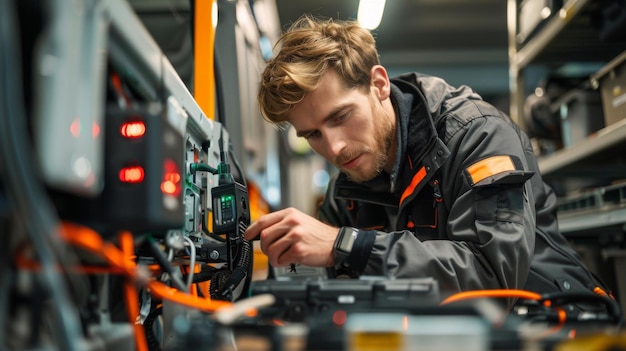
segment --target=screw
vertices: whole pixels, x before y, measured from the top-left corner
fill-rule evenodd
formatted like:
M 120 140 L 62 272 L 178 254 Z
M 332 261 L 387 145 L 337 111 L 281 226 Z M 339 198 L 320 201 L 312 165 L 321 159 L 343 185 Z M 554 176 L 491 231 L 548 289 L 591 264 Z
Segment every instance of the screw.
M 209 257 L 214 260 L 218 259 L 219 257 L 220 256 L 218 251 L 217 250 L 213 250 L 212 252 L 211 250 Z

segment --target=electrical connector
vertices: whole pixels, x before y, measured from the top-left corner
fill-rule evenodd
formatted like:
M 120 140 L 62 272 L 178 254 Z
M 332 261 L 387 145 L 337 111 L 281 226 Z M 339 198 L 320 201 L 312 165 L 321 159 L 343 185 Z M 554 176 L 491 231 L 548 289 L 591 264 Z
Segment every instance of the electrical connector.
M 216 169 L 206 164 L 202 163 L 191 163 L 189 167 L 190 173 L 194 173 L 199 171 L 204 172 L 209 172 L 213 174 L 217 174 L 218 173 L 218 169 Z

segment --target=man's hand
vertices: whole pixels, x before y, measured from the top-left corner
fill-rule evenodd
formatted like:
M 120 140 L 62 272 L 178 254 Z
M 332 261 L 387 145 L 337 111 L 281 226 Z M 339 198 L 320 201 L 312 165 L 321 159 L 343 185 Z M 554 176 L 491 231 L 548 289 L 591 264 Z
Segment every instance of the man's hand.
M 245 233 L 246 240 L 260 239 L 262 251 L 268 256 L 270 264 L 275 267 L 281 267 L 294 263 L 317 267 L 332 267 L 334 263 L 334 257 L 333 248 L 339 229 L 328 225 L 294 208 L 287 208 L 263 216 L 249 226 Z

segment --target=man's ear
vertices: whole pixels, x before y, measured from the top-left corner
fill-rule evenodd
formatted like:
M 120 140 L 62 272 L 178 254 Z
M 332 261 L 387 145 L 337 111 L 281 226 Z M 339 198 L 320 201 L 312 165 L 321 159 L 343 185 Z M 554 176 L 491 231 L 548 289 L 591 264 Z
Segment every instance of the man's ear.
M 387 99 L 390 95 L 390 89 L 391 91 L 390 82 L 386 69 L 380 65 L 376 65 L 371 68 L 370 74 L 371 78 L 372 89 L 374 89 L 376 93 L 378 98 L 381 100 Z

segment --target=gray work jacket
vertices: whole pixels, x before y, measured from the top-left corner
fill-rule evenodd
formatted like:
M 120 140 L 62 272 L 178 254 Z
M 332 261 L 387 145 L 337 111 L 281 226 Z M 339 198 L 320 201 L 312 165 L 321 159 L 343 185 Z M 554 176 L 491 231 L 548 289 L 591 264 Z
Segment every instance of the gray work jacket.
M 353 277 L 361 275 L 380 275 L 399 278 L 433 277 L 439 284 L 440 290 L 445 294 L 478 289 L 524 289 L 541 293 L 561 291 L 591 291 L 601 283 L 589 271 L 558 229 L 555 210 L 557 196 L 542 179 L 529 139 L 507 115 L 486 102 L 467 86 L 453 87 L 440 78 L 412 73 L 392 78 L 392 100 L 398 120 L 398 150 L 393 174 L 383 173 L 368 183 L 353 183 L 341 173 L 330 182 L 326 196 L 319 209 L 319 218 L 329 224 L 359 228 L 359 234 L 348 256 L 335 266 L 340 270 L 348 270 Z

